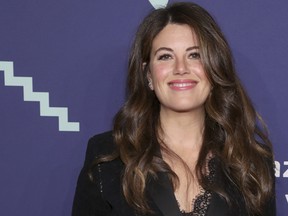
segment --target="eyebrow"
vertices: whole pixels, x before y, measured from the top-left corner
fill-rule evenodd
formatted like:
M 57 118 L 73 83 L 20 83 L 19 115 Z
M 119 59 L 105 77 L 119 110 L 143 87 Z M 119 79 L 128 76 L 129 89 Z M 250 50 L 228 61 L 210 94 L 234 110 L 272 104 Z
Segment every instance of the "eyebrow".
M 154 53 L 154 55 L 158 54 L 156 53 L 163 50 L 165 51 L 168 51 L 173 52 L 173 49 L 166 47 L 161 47 L 157 49 Z M 190 51 L 195 49 L 199 49 L 199 46 L 193 46 L 188 48 L 187 47 L 186 51 Z

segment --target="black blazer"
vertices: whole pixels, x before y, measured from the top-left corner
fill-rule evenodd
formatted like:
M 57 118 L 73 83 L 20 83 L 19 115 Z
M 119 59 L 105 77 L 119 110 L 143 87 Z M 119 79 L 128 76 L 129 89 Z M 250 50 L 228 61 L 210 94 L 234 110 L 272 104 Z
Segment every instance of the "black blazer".
M 84 166 L 79 176 L 73 204 L 72 216 L 137 216 L 133 209 L 127 203 L 122 193 L 121 180 L 121 175 L 124 165 L 120 159 L 116 159 L 110 162 L 99 164 L 93 170 L 93 174 L 97 182 L 91 182 L 87 174 L 92 162 L 97 156 L 111 153 L 115 148 L 111 131 L 94 136 L 90 139 L 88 144 Z M 153 216 L 181 216 L 174 194 L 171 183 L 165 173 L 159 173 L 158 180 L 151 180 L 147 185 L 147 192 L 150 207 L 154 212 Z M 207 212 L 206 216 L 243 216 L 248 215 L 246 211 L 243 199 L 236 189 L 226 184 L 224 180 L 220 179 L 219 183 L 225 185 L 228 189 L 228 193 L 236 200 L 236 204 L 233 208 L 229 208 L 225 200 L 215 193 L 212 193 L 212 197 Z M 265 216 L 275 216 L 275 198 L 269 203 L 267 205 L 267 210 Z

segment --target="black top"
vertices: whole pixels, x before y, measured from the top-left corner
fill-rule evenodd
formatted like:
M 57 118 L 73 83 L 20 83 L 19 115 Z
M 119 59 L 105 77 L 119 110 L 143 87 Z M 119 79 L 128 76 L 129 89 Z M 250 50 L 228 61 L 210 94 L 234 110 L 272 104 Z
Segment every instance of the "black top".
M 124 168 L 124 164 L 119 158 L 109 162 L 98 164 L 93 170 L 93 175 L 96 182 L 91 182 L 88 176 L 88 171 L 94 159 L 99 156 L 105 154 L 109 154 L 114 151 L 115 147 L 111 131 L 94 136 L 90 139 L 88 144 L 84 166 L 80 173 L 77 184 L 72 211 L 72 216 L 140 216 L 127 203 L 122 192 L 121 175 Z M 182 216 L 175 198 L 173 188 L 167 174 L 159 172 L 157 180 L 151 178 L 147 183 L 147 197 L 150 206 L 156 216 Z M 224 187 L 232 202 L 232 207 L 230 208 L 224 199 L 214 192 L 210 192 L 210 197 L 207 204 L 207 210 L 202 214 L 191 214 L 199 216 L 248 216 L 242 196 L 236 188 L 224 178 L 218 175 L 216 162 L 211 164 L 215 166 L 216 178 L 216 183 Z M 264 216 L 276 216 L 275 197 L 267 203 Z M 195 200 L 194 209 L 202 206 L 195 203 L 201 202 L 201 198 Z M 153 216 L 151 214 L 145 216 Z

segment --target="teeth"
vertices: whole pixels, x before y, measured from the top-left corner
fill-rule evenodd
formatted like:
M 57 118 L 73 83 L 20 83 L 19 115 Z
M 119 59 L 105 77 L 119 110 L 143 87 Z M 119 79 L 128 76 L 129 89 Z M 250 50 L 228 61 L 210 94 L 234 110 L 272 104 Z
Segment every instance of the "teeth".
M 193 84 L 191 83 L 172 83 L 169 85 L 173 86 L 178 87 L 182 88 L 180 87 L 185 87 L 190 86 Z

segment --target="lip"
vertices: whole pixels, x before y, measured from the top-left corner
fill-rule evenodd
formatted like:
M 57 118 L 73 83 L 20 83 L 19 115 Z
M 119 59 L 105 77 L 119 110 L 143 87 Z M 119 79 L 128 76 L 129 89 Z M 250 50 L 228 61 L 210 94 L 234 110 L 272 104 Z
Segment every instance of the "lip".
M 179 80 L 173 80 L 169 82 L 168 81 L 168 86 L 173 90 L 179 91 L 188 90 L 189 90 L 195 87 L 196 86 L 198 82 L 194 80 L 188 79 L 183 79 Z

